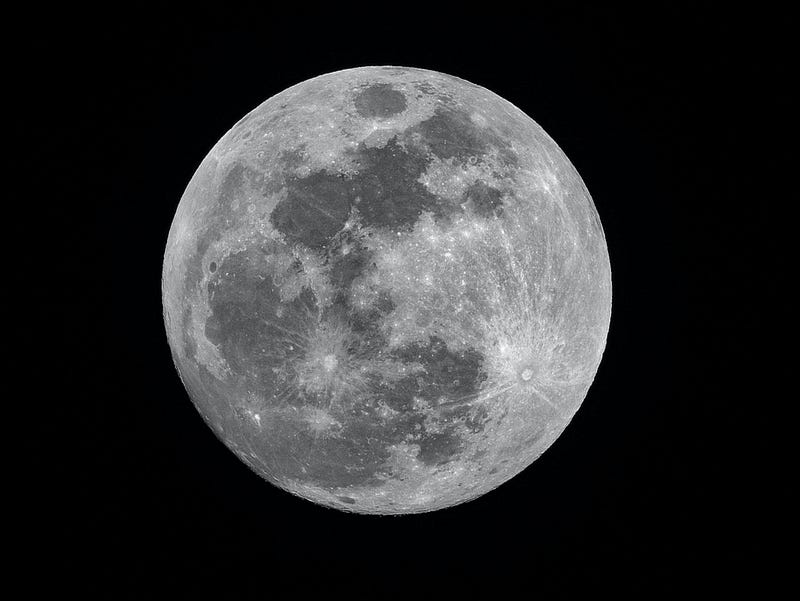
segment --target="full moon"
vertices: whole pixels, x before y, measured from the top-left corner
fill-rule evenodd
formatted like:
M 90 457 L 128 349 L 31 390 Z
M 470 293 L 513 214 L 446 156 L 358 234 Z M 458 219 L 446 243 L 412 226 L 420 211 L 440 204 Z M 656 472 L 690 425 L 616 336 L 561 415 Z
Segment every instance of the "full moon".
M 535 461 L 561 434 L 585 398 L 605 349 L 611 311 L 611 271 L 604 234 L 595 206 L 579 174 L 555 142 L 525 113 L 496 94 L 456 77 L 416 68 L 364 67 L 323 75 L 281 91 L 249 113 L 218 141 L 199 166 L 180 200 L 168 237 L 163 267 L 162 293 L 166 329 L 175 364 L 194 404 L 218 437 L 259 475 L 281 488 L 313 502 L 351 512 L 397 514 L 431 511 L 469 501 L 501 485 Z

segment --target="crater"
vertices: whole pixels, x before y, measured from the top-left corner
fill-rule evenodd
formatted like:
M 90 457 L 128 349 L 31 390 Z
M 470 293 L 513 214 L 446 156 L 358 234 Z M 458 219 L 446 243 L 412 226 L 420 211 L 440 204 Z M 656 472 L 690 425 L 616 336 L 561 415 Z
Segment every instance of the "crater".
M 516 366 L 518 383 L 522 385 L 532 385 L 541 380 L 542 372 L 542 365 L 537 361 L 526 361 Z
M 406 96 L 389 84 L 383 83 L 378 83 L 369 86 L 360 92 L 355 99 L 355 106 L 358 113 L 365 118 L 378 118 L 382 119 L 390 117 L 403 112 L 407 106 Z

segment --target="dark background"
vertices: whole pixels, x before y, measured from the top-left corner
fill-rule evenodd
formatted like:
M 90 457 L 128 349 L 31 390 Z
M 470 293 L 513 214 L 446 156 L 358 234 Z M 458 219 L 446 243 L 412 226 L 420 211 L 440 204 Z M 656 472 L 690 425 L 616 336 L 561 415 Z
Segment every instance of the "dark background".
M 58 441 L 40 465 L 31 505 L 40 517 L 21 554 L 37 567 L 35 584 L 112 597 L 163 595 L 278 598 L 537 598 L 606 592 L 652 596 L 738 590 L 771 579 L 763 566 L 769 527 L 756 506 L 767 486 L 758 458 L 770 450 L 768 416 L 744 381 L 753 372 L 751 339 L 764 317 L 748 299 L 774 294 L 773 278 L 761 270 L 753 239 L 772 227 L 755 190 L 780 186 L 761 137 L 773 112 L 789 105 L 782 82 L 789 77 L 778 31 L 766 39 L 753 16 L 671 9 L 644 15 L 592 9 L 551 16 L 545 12 L 398 16 L 387 6 L 373 14 L 199 10 L 180 16 L 134 9 L 124 14 L 52 14 L 18 52 L 43 64 L 32 79 L 31 107 L 38 113 L 46 165 L 33 181 L 44 186 L 43 214 L 59 234 L 48 248 L 46 294 L 35 294 L 35 309 L 47 313 L 49 338 L 64 347 L 49 357 L 60 395 L 37 421 L 38 441 Z M 160 275 L 166 236 L 181 193 L 205 154 L 234 123 L 263 100 L 304 79 L 343 68 L 385 64 L 422 67 L 455 75 L 493 90 L 532 116 L 560 145 L 587 183 L 605 228 L 612 264 L 615 306 L 605 355 L 588 397 L 568 429 L 544 456 L 501 488 L 462 506 L 418 516 L 380 517 L 349 515 L 310 504 L 263 482 L 218 441 L 193 407 L 172 364 L 161 316 Z M 773 242 L 766 238 L 757 247 L 770 252 Z

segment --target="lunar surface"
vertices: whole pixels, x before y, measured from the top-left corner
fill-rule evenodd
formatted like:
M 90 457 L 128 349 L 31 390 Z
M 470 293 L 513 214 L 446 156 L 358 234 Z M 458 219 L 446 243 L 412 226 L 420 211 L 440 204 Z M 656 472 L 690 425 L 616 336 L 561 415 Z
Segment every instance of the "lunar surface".
M 525 113 L 490 91 L 449 75 L 411 68 L 371 67 L 331 73 L 299 84 L 267 100 L 237 123 L 211 150 L 193 176 L 179 204 L 168 238 L 163 269 L 163 304 L 167 334 L 177 368 L 193 402 L 220 439 L 258 474 L 277 486 L 316 503 L 352 512 L 390 514 L 431 511 L 474 499 L 513 477 L 539 457 L 565 428 L 587 394 L 604 350 L 611 312 L 611 274 L 606 242 L 596 209 L 578 173 L 552 139 Z

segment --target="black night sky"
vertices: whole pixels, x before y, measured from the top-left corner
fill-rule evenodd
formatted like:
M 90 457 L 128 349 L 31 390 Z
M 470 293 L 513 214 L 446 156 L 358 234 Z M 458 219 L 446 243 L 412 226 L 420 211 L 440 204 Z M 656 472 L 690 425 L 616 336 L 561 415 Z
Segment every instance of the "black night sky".
M 683 13 L 623 14 L 600 10 L 465 17 L 394 17 L 389 11 L 370 16 L 279 14 L 263 8 L 256 12 L 151 13 L 50 15 L 50 25 L 27 40 L 26 58 L 46 64 L 29 89 L 45 89 L 31 104 L 47 153 L 43 208 L 54 231 L 46 264 L 55 266 L 33 305 L 48 315 L 49 336 L 61 341 L 54 378 L 61 393 L 35 420 L 38 435 L 25 453 L 38 456 L 42 439 L 56 446 L 35 469 L 31 507 L 41 517 L 19 554 L 39 569 L 31 584 L 103 598 L 170 597 L 358 599 L 568 598 L 604 594 L 650 597 L 732 591 L 763 579 L 764 524 L 752 504 L 767 484 L 758 459 L 769 451 L 769 415 L 746 390 L 743 374 L 753 374 L 752 339 L 765 317 L 745 299 L 774 295 L 775 282 L 760 266 L 752 238 L 768 229 L 767 214 L 747 192 L 775 173 L 757 164 L 765 149 L 759 138 L 772 112 L 789 105 L 781 83 L 789 74 L 778 49 L 756 40 L 745 15 Z M 265 483 L 219 442 L 191 404 L 172 363 L 161 317 L 161 265 L 169 225 L 184 188 L 207 151 L 246 112 L 292 84 L 336 69 L 375 64 L 417 66 L 453 74 L 494 91 L 529 113 L 558 143 L 586 181 L 601 218 L 611 256 L 614 302 L 606 353 L 588 397 L 567 430 L 537 462 L 502 487 L 470 503 L 430 514 L 385 518 L 345 514 L 311 504 Z M 754 108 L 756 89 L 768 95 L 773 109 Z

